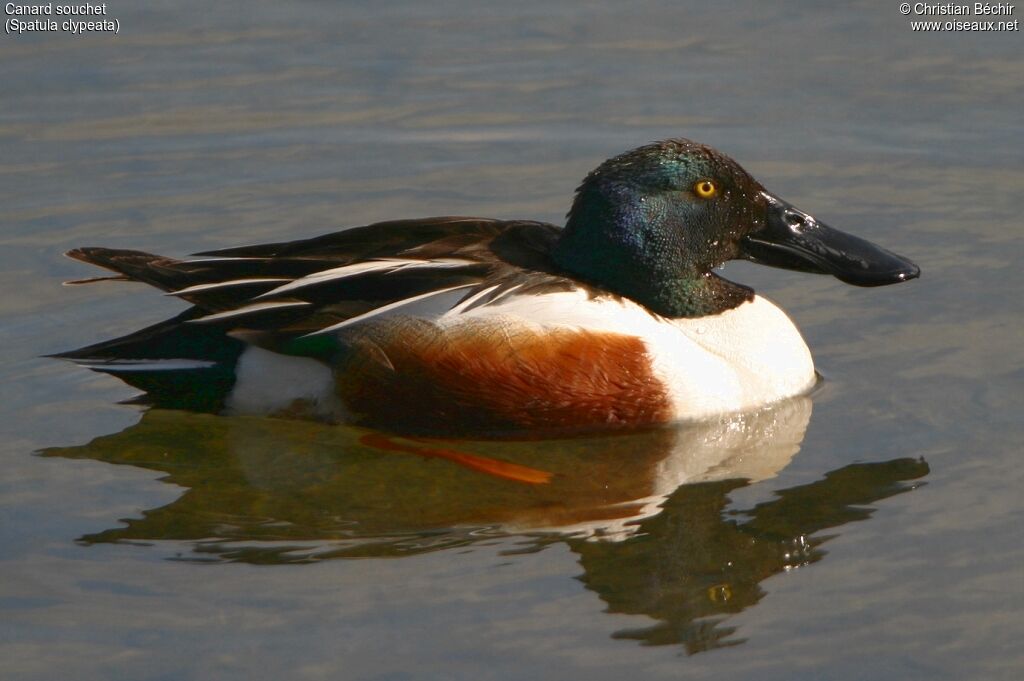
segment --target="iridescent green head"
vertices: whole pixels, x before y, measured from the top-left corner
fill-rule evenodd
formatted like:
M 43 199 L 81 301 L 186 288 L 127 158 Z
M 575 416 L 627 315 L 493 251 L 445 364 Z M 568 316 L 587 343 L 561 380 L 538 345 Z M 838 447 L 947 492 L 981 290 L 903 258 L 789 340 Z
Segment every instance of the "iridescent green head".
M 846 282 L 865 286 L 893 283 L 918 276 L 914 264 L 862 240 L 833 230 L 773 195 L 729 157 L 709 147 L 684 139 L 673 139 L 647 145 L 608 160 L 588 175 L 579 188 L 562 235 L 553 252 L 555 263 L 578 278 L 641 303 L 654 312 L 671 317 L 697 317 L 732 309 L 752 297 L 752 290 L 716 276 L 712 270 L 729 259 L 743 258 L 790 269 L 833 274 Z

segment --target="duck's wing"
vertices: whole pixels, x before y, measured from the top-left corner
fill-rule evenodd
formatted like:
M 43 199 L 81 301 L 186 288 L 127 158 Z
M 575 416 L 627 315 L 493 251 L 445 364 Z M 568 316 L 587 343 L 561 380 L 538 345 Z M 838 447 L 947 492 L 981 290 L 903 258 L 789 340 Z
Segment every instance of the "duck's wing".
M 336 328 L 382 314 L 434 305 L 439 313 L 485 305 L 512 291 L 519 293 L 571 288 L 576 284 L 559 274 L 547 255 L 560 230 L 553 225 L 535 222 L 454 217 L 381 222 L 305 240 L 238 247 L 200 253 L 193 259 L 178 260 L 142 252 L 89 247 L 69 251 L 70 257 L 117 272 L 117 279 L 146 282 L 194 305 L 183 323 L 209 326 L 225 333 L 242 330 L 262 332 L 251 337 L 272 346 L 285 339 Z

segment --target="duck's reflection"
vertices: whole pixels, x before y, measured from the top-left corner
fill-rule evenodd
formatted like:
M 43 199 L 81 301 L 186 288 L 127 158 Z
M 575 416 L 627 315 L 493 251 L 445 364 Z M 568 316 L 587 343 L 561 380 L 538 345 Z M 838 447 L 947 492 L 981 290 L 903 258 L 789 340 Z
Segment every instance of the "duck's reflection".
M 520 442 L 436 442 L 384 440 L 363 430 L 266 419 L 235 419 L 151 410 L 133 427 L 82 446 L 46 450 L 45 455 L 131 465 L 166 472 L 164 480 L 187 489 L 175 502 L 124 521 L 125 525 L 80 538 L 83 543 L 173 540 L 192 542 L 195 560 L 228 560 L 267 564 L 306 562 L 331 558 L 405 555 L 460 546 L 502 535 L 526 535 L 532 547 L 563 540 L 578 554 L 585 573 L 579 578 L 608 604 L 610 612 L 649 615 L 657 624 L 616 634 L 650 644 L 684 643 L 690 653 L 731 643 L 731 629 L 717 624 L 722 616 L 740 611 L 761 599 L 760 582 L 768 576 L 822 557 L 816 532 L 870 516 L 865 505 L 912 488 L 911 481 L 928 473 L 926 463 L 909 459 L 846 466 L 811 484 L 787 489 L 748 510 L 726 512 L 731 491 L 777 474 L 798 451 L 812 411 L 810 399 L 798 398 L 758 412 L 724 417 L 716 422 L 609 437 Z M 479 472 L 495 466 L 515 474 L 497 476 Z
M 732 490 L 749 484 L 741 480 L 727 480 L 682 486 L 664 502 L 661 512 L 640 522 L 637 539 L 614 545 L 569 539 L 570 545 L 580 556 L 584 574 L 579 578 L 609 604 L 609 612 L 646 615 L 658 621 L 652 627 L 618 632 L 617 638 L 635 639 L 650 644 L 683 643 L 691 653 L 742 641 L 728 638 L 735 630 L 718 625 L 724 615 L 737 613 L 759 601 L 764 594 L 759 582 L 772 575 L 820 560 L 825 553 L 818 546 L 830 537 L 813 537 L 817 531 L 868 518 L 872 512 L 866 505 L 913 488 L 908 482 L 924 476 L 929 470 L 924 460 L 898 459 L 886 462 L 849 465 L 826 475 L 824 479 L 778 492 L 776 498 L 747 510 L 724 512 Z

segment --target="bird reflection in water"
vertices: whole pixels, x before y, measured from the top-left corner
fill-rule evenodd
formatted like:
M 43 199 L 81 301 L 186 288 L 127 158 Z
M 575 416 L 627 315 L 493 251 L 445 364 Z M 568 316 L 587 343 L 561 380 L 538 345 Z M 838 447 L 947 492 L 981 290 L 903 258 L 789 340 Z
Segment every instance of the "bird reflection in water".
M 194 549 L 188 560 L 237 561 L 261 564 L 305 563 L 335 558 L 401 556 L 465 546 L 503 536 L 522 536 L 524 552 L 563 541 L 580 557 L 582 583 L 608 604 L 607 612 L 646 615 L 654 624 L 614 634 L 651 645 L 681 644 L 691 653 L 741 642 L 721 620 L 757 603 L 764 594 L 759 582 L 772 575 L 822 559 L 820 531 L 870 517 L 872 503 L 914 488 L 929 469 L 923 460 L 906 459 L 846 465 L 811 483 L 775 492 L 773 498 L 743 510 L 732 508 L 731 492 L 776 475 L 798 451 L 811 415 L 811 399 L 801 396 L 752 413 L 726 416 L 707 422 L 619 435 L 538 441 L 411 441 L 353 428 L 269 419 L 228 418 L 155 410 L 127 429 L 80 446 L 44 450 L 44 456 L 95 460 L 162 471 L 164 481 L 187 489 L 176 501 L 123 521 L 124 525 L 79 538 L 82 543 L 185 541 Z M 490 465 L 513 475 L 488 475 Z

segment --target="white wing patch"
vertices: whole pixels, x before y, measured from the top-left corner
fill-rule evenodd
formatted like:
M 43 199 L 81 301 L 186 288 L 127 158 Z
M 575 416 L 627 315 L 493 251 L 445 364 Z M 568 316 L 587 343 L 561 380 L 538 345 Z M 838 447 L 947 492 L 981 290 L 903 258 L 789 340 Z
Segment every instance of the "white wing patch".
M 255 313 L 271 309 L 278 308 L 282 309 L 309 306 L 313 304 L 303 301 L 278 301 L 270 302 L 256 303 L 239 308 L 206 316 L 188 321 L 187 323 L 205 323 L 218 322 L 244 316 Z
M 306 287 L 321 284 L 330 281 L 337 281 L 369 273 L 376 272 L 388 274 L 409 269 L 450 269 L 480 264 L 470 260 L 450 258 L 439 258 L 432 260 L 385 259 L 352 264 L 320 271 L 295 280 L 264 293 L 254 299 L 264 298 L 278 295 Z
M 499 287 L 499 285 L 494 285 L 484 289 L 465 298 L 449 310 L 442 316 L 447 317 L 460 314 L 466 310 L 476 302 Z
M 334 332 L 353 325 L 365 322 L 371 319 L 380 318 L 398 313 L 412 313 L 414 308 L 429 302 L 440 302 L 433 299 L 439 299 L 447 294 L 476 286 L 472 283 L 449 287 L 421 294 L 383 305 L 368 312 L 352 317 L 339 323 L 308 334 L 304 337 L 314 336 Z M 443 309 L 448 309 L 448 305 L 441 305 Z M 431 316 L 422 315 L 427 319 Z
M 209 368 L 218 364 L 213 361 L 185 358 L 133 359 L 118 359 L 106 360 L 90 358 L 86 359 L 71 359 L 75 364 L 90 369 L 113 373 L 130 372 L 172 371 Z
M 163 295 L 172 296 L 179 296 L 240 287 L 257 284 L 288 282 L 292 279 L 274 277 L 276 278 L 250 278 L 194 285 L 179 290 L 166 293 Z

